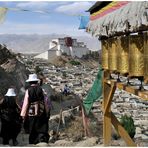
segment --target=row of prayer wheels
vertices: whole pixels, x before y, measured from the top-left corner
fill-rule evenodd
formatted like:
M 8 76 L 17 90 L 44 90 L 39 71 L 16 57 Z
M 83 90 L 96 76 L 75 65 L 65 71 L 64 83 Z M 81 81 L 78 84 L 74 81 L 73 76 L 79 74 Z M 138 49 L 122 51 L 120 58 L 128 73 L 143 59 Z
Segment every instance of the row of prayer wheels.
M 113 38 L 109 38 L 101 41 L 102 43 L 102 68 L 107 70 L 119 72 L 121 74 L 129 74 L 129 76 L 133 76 L 138 77 L 144 76 L 147 80 L 148 76 L 148 34 L 147 32 L 145 33 L 138 34 L 133 35 L 123 36 Z

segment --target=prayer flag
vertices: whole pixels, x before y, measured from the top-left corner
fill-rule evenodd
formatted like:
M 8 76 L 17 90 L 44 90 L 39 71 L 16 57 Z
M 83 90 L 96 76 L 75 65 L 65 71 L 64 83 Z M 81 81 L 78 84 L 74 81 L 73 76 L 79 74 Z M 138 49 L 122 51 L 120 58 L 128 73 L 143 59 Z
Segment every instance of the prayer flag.
M 80 16 L 80 24 L 79 29 L 86 29 L 87 25 L 89 21 L 89 16 Z
M 98 73 L 92 87 L 88 93 L 88 94 L 84 100 L 83 99 L 83 104 L 85 111 L 86 114 L 88 115 L 91 109 L 93 104 L 96 100 L 100 100 L 102 97 L 102 85 L 103 71 L 102 69 L 99 69 Z

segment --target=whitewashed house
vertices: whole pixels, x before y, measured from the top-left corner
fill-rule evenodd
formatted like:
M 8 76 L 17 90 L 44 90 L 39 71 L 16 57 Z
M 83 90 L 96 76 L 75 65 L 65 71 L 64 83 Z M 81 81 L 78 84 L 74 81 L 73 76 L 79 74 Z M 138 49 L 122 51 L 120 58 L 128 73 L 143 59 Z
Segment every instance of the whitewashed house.
M 38 58 L 42 59 L 51 60 L 58 56 L 60 56 L 64 53 L 68 54 L 66 55 L 71 55 L 73 57 L 77 57 L 81 58 L 82 56 L 87 54 L 88 52 L 89 54 L 89 50 L 83 42 L 77 42 L 77 39 L 73 39 L 70 37 L 65 37 L 67 38 L 63 38 L 53 39 L 49 44 L 49 50 L 46 51 L 35 56 L 34 58 Z

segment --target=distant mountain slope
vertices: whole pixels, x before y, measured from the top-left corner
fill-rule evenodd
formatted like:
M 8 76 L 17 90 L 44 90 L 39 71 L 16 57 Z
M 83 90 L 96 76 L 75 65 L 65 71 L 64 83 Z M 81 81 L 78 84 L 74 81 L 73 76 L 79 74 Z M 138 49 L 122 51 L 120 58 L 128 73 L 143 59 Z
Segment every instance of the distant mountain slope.
M 65 35 L 52 34 L 48 35 L 41 35 L 35 34 L 27 35 L 21 34 L 23 35 L 9 34 L 1 34 L 0 37 L 0 44 L 5 44 L 8 48 L 13 50 L 15 52 L 27 53 L 34 52 L 32 53 L 36 52 L 41 53 L 39 52 L 45 51 L 49 49 L 49 43 L 52 39 L 59 38 L 59 37 L 62 38 L 67 36 Z M 100 48 L 99 42 L 96 38 L 81 36 L 77 36 L 79 37 L 73 37 L 71 38 L 76 38 L 77 40 L 81 42 L 81 41 L 85 43 L 90 50 L 99 50 Z

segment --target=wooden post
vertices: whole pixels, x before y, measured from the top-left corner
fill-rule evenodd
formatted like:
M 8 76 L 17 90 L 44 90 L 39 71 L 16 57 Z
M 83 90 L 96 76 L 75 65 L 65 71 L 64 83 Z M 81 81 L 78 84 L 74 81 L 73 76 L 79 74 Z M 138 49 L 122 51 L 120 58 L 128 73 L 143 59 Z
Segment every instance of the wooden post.
M 135 147 L 136 145 L 131 138 L 127 132 L 122 126 L 121 124 L 117 119 L 111 111 L 112 123 L 114 126 L 116 130 L 119 134 L 124 140 L 128 146 L 130 146 Z
M 111 118 L 110 105 L 108 106 L 105 105 L 109 103 L 110 104 L 108 100 L 109 99 L 110 99 L 112 98 L 108 96 L 112 96 L 111 91 L 111 85 L 108 84 L 104 82 L 104 81 L 107 77 L 108 79 L 110 74 L 109 71 L 104 71 L 103 79 L 103 105 L 102 103 L 103 107 L 103 136 L 104 142 L 103 140 L 104 146 L 109 146 L 111 142 Z M 105 111 L 106 109 L 107 106 L 107 111 Z
M 86 137 L 91 137 L 92 135 L 92 134 L 89 129 L 88 124 L 89 124 L 89 120 L 88 117 L 85 116 L 85 114 L 83 106 L 82 107 L 82 117 L 84 130 L 84 133 Z
M 105 107 L 104 110 L 104 114 L 108 113 L 109 111 L 110 113 L 111 102 L 116 89 L 115 83 L 111 85 L 110 91 L 108 95 L 108 97 L 106 101 L 106 103 L 104 107 Z
M 61 108 L 59 115 L 59 121 L 57 129 L 57 131 L 55 132 L 59 133 L 59 130 L 61 122 L 62 116 L 62 112 L 63 110 Z
M 85 137 L 88 136 L 87 129 L 87 125 L 86 124 L 84 111 L 83 106 L 82 109 L 82 118 L 83 122 L 84 132 Z

